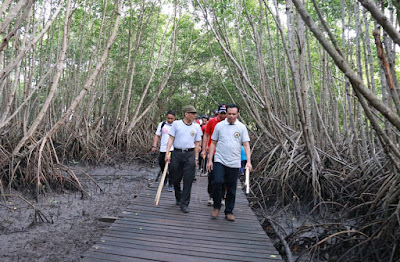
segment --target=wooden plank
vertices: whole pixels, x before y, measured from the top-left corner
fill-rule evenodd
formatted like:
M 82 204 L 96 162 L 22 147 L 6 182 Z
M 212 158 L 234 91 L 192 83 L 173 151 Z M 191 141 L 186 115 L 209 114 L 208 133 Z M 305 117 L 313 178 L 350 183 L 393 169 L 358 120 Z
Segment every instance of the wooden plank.
M 255 253 L 251 252 L 240 252 L 236 251 L 226 252 L 222 252 L 223 247 L 219 248 L 214 248 L 212 253 L 209 248 L 202 249 L 200 248 L 195 248 L 188 246 L 182 246 L 174 244 L 155 244 L 154 242 L 138 241 L 133 241 L 129 243 L 125 242 L 113 241 L 107 241 L 103 243 L 97 245 L 100 246 L 106 246 L 118 248 L 132 248 L 143 250 L 141 251 L 147 250 L 150 252 L 161 252 L 165 254 L 176 254 L 177 251 L 182 255 L 188 255 L 196 257 L 200 257 L 218 259 L 228 259 L 232 261 L 244 261 L 265 262 L 265 254 L 259 255 Z
M 115 222 L 115 224 L 124 224 L 141 223 L 145 223 L 149 225 L 161 225 L 172 226 L 187 227 L 194 226 L 199 229 L 205 229 L 225 231 L 234 232 L 243 232 L 250 233 L 258 235 L 264 235 L 265 233 L 249 225 L 242 226 L 236 226 L 234 227 L 226 223 L 223 223 L 214 221 L 213 220 L 211 224 L 210 221 L 193 221 L 181 220 L 170 218 L 164 218 L 166 217 L 161 218 L 158 216 L 144 215 L 140 216 L 131 218 L 132 217 L 125 217 L 125 219 L 121 219 Z
M 150 212 L 156 214 L 163 215 L 167 215 L 171 214 L 177 217 L 184 217 L 188 219 L 193 218 L 205 218 L 210 219 L 211 215 L 212 207 L 200 207 L 192 205 L 189 205 L 189 213 L 184 213 L 180 212 L 180 208 L 174 204 L 170 206 L 162 208 L 142 205 L 136 205 L 133 207 L 129 207 L 123 212 L 123 216 L 130 214 L 135 215 L 142 213 Z M 245 209 L 235 208 L 234 213 L 235 217 L 237 218 L 235 222 L 246 221 L 258 221 L 254 218 L 249 218 L 247 213 Z M 220 218 L 224 218 L 224 209 L 221 209 Z
M 165 236 L 161 234 L 156 236 L 152 236 L 147 234 L 136 234 L 121 232 L 115 233 L 117 232 L 107 232 L 103 235 L 114 238 L 123 238 L 127 240 L 132 239 L 144 239 L 142 240 L 151 239 L 155 239 L 161 241 L 169 241 L 183 245 L 187 244 L 194 245 L 192 244 L 206 245 L 211 248 L 216 248 L 223 247 L 229 250 L 238 250 L 243 248 L 247 250 L 251 245 L 251 250 L 259 250 L 263 251 L 264 250 L 268 251 L 267 254 L 277 250 L 271 245 L 263 245 L 261 244 L 257 246 L 246 243 L 240 242 L 228 243 L 221 238 L 216 238 L 212 239 L 211 237 L 207 239 L 185 238 L 174 236 L 173 237 L 169 236 Z
M 103 253 L 92 251 L 85 253 L 85 257 L 81 258 L 80 261 L 83 262 L 118 262 L 122 260 L 117 256 L 112 254 L 111 255 Z M 143 259 L 135 258 L 134 262 L 150 262 L 155 260 Z
M 178 235 L 182 234 L 186 234 L 185 230 L 182 230 L 183 227 L 179 226 L 161 225 L 154 224 L 134 223 L 133 222 L 129 224 L 123 224 L 119 223 L 117 224 L 113 224 L 111 227 L 112 230 L 125 230 L 130 232 L 131 228 L 133 233 L 139 230 L 144 231 L 142 230 L 156 231 L 165 233 L 169 233 Z M 191 234 L 194 234 L 199 237 L 202 236 L 209 236 L 211 231 L 214 234 L 211 236 L 217 235 L 222 238 L 231 238 L 234 232 L 228 231 L 220 230 L 200 229 L 196 227 L 191 227 L 190 230 Z M 268 240 L 263 236 L 258 234 L 254 234 L 246 232 L 235 232 L 234 237 L 243 240 L 252 240 L 259 241 Z
M 178 233 L 164 232 L 166 231 L 161 232 L 156 230 L 146 229 L 119 229 L 113 228 L 109 230 L 115 234 L 122 234 L 127 236 L 131 235 L 140 234 L 147 235 L 152 237 L 156 237 L 162 234 L 169 237 L 175 237 L 187 239 L 201 240 L 205 240 L 210 241 L 215 238 L 212 232 L 210 230 L 210 234 L 205 236 L 203 235 L 198 236 L 193 234 Z M 260 240 L 242 239 L 234 235 L 229 238 L 224 238 L 226 239 L 221 238 L 221 241 L 226 244 L 233 243 L 233 244 L 237 243 L 255 246 L 264 246 L 268 244 L 268 239 L 264 239 L 263 243 Z
M 213 220 L 210 215 L 213 207 L 207 206 L 208 196 L 206 191 L 207 183 L 207 177 L 198 177 L 197 182 L 193 184 L 189 214 L 181 213 L 179 206 L 175 206 L 175 196 L 164 187 L 159 206 L 155 206 L 153 202 L 156 194 L 157 185 L 153 185 L 135 199 L 133 205 L 126 208 L 121 219 L 117 219 L 103 235 L 100 241 L 83 255 L 83 261 L 179 261 L 187 262 L 198 261 L 204 262 L 223 261 L 250 261 L 255 262 L 264 261 L 271 262 L 282 261 L 280 256 L 254 216 L 242 191 L 238 186 L 237 196 L 234 213 L 237 221 L 233 222 L 225 221 L 222 206 L 220 217 Z
M 205 248 L 210 249 L 215 248 L 219 249 L 224 248 L 220 252 L 231 252 L 233 251 L 248 252 L 247 246 L 239 245 L 224 245 L 224 243 L 219 243 L 216 241 L 202 241 L 200 240 L 188 241 L 184 239 L 165 237 L 161 236 L 156 238 L 149 238 L 146 236 L 137 235 L 133 237 L 127 238 L 123 236 L 119 235 L 114 235 L 106 233 L 102 238 L 102 241 L 122 241 L 128 243 L 136 241 L 140 241 L 153 242 L 157 244 L 173 244 L 185 247 L 188 246 L 198 248 Z M 258 254 L 270 254 L 275 252 L 276 250 L 274 247 L 267 246 L 263 247 L 255 247 L 251 250 Z
M 202 261 L 203 258 L 204 261 L 211 262 L 230 261 L 229 259 L 225 259 L 217 258 L 219 259 L 204 257 L 196 257 L 189 255 L 183 255 L 177 252 L 181 252 L 177 246 L 176 253 L 169 253 L 154 251 L 143 250 L 139 248 L 131 247 L 130 248 L 110 246 L 97 244 L 93 247 L 99 252 L 107 254 L 113 254 L 118 256 L 122 259 L 117 261 L 136 261 L 137 258 L 144 259 L 159 261 L 173 262 L 177 261 L 196 262 Z

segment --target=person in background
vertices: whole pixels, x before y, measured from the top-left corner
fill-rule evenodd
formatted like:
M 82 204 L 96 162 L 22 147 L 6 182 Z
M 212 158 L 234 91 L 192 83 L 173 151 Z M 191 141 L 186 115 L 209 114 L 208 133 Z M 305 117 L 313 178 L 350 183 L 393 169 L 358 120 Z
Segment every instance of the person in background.
M 245 152 L 243 144 L 241 147 L 241 166 L 240 171 L 241 175 L 243 175 L 245 171 L 245 167 L 247 163 L 247 158 Z
M 202 170 L 202 174 L 204 172 L 206 172 L 205 168 L 207 160 L 207 157 L 205 156 L 201 156 L 199 159 L 199 170 Z M 201 119 L 202 119 L 201 127 L 202 133 L 203 134 L 202 139 L 204 138 L 204 134 L 205 134 L 206 127 L 209 117 L 207 115 L 203 115 Z M 202 147 L 203 143 L 201 143 L 201 147 Z M 201 148 L 199 149 L 201 150 Z
M 202 134 L 200 126 L 194 122 L 197 113 L 194 106 L 188 105 L 183 108 L 184 115 L 184 119 L 180 120 L 174 121 L 169 131 L 170 136 L 167 145 L 167 152 L 173 145 L 174 149 L 170 157 L 167 153 L 165 156 L 165 162 L 170 164 L 170 176 L 173 182 L 175 191 L 176 204 L 180 206 L 183 213 L 189 213 L 189 206 L 192 184 L 195 178 L 196 166 L 198 159 L 201 137 Z M 183 188 L 181 191 L 181 182 L 183 179 Z
M 160 144 L 159 165 L 162 173 L 165 167 L 165 159 L 166 149 L 169 138 L 168 132 L 171 127 L 172 127 L 172 123 L 175 121 L 175 117 L 176 115 L 175 111 L 171 110 L 167 112 L 166 117 L 166 121 L 161 122 L 159 123 L 153 139 L 153 145 L 151 151 L 154 152 L 157 150 L 157 145 L 159 140 L 160 140 Z M 168 180 L 168 191 L 172 192 L 173 190 L 173 185 L 169 177 L 169 176 L 167 172 L 167 176 L 165 182 L 166 184 Z M 173 151 L 173 147 L 171 147 L 170 150 Z
M 237 181 L 239 170 L 241 166 L 241 146 L 243 145 L 247 160 L 246 168 L 252 169 L 251 160 L 251 155 L 249 142 L 250 140 L 246 126 L 237 119 L 239 115 L 239 106 L 232 104 L 227 106 L 227 117 L 225 121 L 220 122 L 216 125 L 213 133 L 211 137 L 212 141 L 209 150 L 209 157 L 207 165 L 208 170 L 214 170 L 213 191 L 214 208 L 211 214 L 212 218 L 218 218 L 221 206 L 221 201 L 223 194 L 223 190 L 222 186 L 226 186 L 227 188 L 225 203 L 225 218 L 229 221 L 236 221 L 233 212 L 236 195 Z M 214 157 L 214 152 L 216 149 L 215 155 Z
M 201 157 L 207 156 L 207 153 L 209 158 L 209 147 L 211 143 L 211 141 L 210 137 L 212 136 L 215 126 L 226 118 L 226 104 L 222 103 L 223 104 L 220 104 L 217 111 L 218 115 L 208 121 L 205 131 L 202 143 L 203 144 L 201 153 Z M 212 206 L 213 204 L 213 195 L 212 184 L 213 176 L 214 172 L 211 170 L 208 174 L 208 185 L 207 190 L 209 194 L 209 196 L 208 205 Z

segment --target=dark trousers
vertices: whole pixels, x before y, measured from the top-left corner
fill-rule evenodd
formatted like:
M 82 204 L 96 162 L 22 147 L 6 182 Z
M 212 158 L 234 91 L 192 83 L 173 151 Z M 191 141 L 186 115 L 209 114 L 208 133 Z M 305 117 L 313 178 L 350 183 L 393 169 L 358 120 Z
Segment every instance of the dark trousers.
M 214 174 L 214 170 L 210 170 L 212 171 L 208 172 L 208 182 L 207 191 L 211 199 L 212 197 L 213 199 L 213 186 Z M 225 194 L 225 185 L 223 185 L 222 184 L 221 189 L 223 193 L 222 198 L 224 198 Z M 215 162 L 212 163 L 215 164 Z
M 202 157 L 199 157 L 199 170 L 205 169 L 202 171 L 205 172 L 206 172 L 206 167 L 208 159 L 208 157 L 206 154 L 206 158 L 205 156 L 204 161 Z
M 221 200 L 223 196 L 223 190 L 224 184 L 227 189 L 225 203 L 225 214 L 233 214 L 233 211 L 235 203 L 236 194 L 237 180 L 239 168 L 233 168 L 227 167 L 218 162 L 214 162 L 213 168 L 214 172 L 213 183 L 212 182 L 213 187 L 213 191 L 214 209 L 221 209 Z
M 213 196 L 213 185 L 212 187 L 214 176 L 214 170 L 210 170 L 212 171 L 208 172 L 208 183 L 207 190 L 210 197 L 211 199 Z
M 166 152 L 160 152 L 159 159 L 159 164 L 161 171 L 161 173 L 163 173 L 165 166 L 165 156 Z M 169 187 L 170 186 L 172 186 L 172 183 L 170 178 L 169 177 L 169 173 L 167 170 L 166 178 L 164 184 L 166 184 L 168 180 Z
M 184 152 L 177 151 L 173 151 L 171 157 L 170 167 L 169 169 L 170 173 L 170 177 L 174 186 L 176 200 L 180 201 L 181 206 L 188 206 L 190 201 L 190 197 L 192 185 L 193 181 L 195 177 L 195 155 L 194 151 Z M 181 190 L 180 184 L 183 178 L 183 189 Z
M 245 171 L 245 167 L 247 163 L 247 160 L 242 160 L 241 163 L 240 173 L 244 173 Z

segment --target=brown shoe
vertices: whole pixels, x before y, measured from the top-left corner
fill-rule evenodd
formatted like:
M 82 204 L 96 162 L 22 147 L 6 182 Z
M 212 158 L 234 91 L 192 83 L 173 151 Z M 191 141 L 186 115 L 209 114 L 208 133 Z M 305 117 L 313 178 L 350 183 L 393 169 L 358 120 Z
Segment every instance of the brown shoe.
M 234 218 L 233 214 L 227 214 L 225 218 L 229 221 L 233 221 L 231 222 L 235 221 L 235 216 Z
M 212 218 L 216 219 L 219 215 L 220 210 L 218 209 L 213 209 L 213 211 L 211 213 Z

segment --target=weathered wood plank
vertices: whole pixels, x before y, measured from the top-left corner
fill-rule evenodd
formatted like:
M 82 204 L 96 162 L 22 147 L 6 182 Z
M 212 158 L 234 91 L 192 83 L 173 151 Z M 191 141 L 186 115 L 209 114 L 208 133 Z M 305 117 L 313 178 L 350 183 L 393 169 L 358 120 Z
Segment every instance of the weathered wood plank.
M 138 195 L 133 204 L 125 209 L 122 219 L 117 219 L 103 235 L 101 239 L 90 250 L 83 254 L 83 261 L 182 261 L 186 262 L 197 261 L 205 262 L 242 261 L 256 262 L 267 261 L 273 262 L 282 260 L 271 241 L 266 235 L 252 212 L 242 191 L 238 188 L 234 213 L 236 217 L 236 222 L 230 222 L 224 219 L 223 206 L 221 210 L 220 217 L 213 220 L 210 215 L 212 207 L 207 206 L 208 195 L 206 191 L 207 183 L 207 177 L 198 177 L 193 186 L 189 214 L 181 213 L 179 206 L 175 206 L 175 197 L 173 192 L 168 192 L 164 186 L 159 206 L 154 206 L 154 199 L 158 184 L 153 184 L 143 193 Z
M 210 252 L 209 253 L 210 249 L 191 248 L 190 246 L 179 246 L 174 244 L 166 245 L 150 243 L 150 244 L 143 241 L 139 241 L 132 243 L 109 241 L 96 245 L 100 250 L 103 246 L 112 248 L 117 249 L 121 248 L 122 252 L 126 252 L 125 248 L 130 249 L 139 249 L 142 251 L 146 250 L 150 252 L 160 252 L 164 254 L 174 254 L 178 253 L 182 255 L 186 255 L 200 258 L 201 257 L 209 259 L 209 258 L 216 259 L 228 259 L 232 261 L 244 261 L 265 262 L 265 254 L 258 256 L 252 252 L 222 252 L 223 247 L 219 248 L 213 248 L 214 252 Z
M 174 245 L 179 244 L 179 246 L 184 247 L 186 246 L 196 248 L 207 248 L 205 249 L 219 248 L 219 252 L 248 252 L 247 246 L 239 245 L 226 245 L 222 242 L 214 241 L 202 241 L 196 240 L 192 241 L 188 241 L 185 239 L 170 238 L 166 237 L 150 238 L 143 236 L 137 235 L 133 237 L 127 238 L 123 236 L 119 235 L 112 235 L 107 233 L 102 237 L 102 241 L 119 241 L 129 243 L 133 243 L 136 241 L 140 241 L 151 242 L 157 244 L 165 244 L 167 245 L 172 244 Z M 256 255 L 259 254 L 264 256 L 275 252 L 276 251 L 274 247 L 266 246 L 264 247 L 254 247 L 252 250 Z

